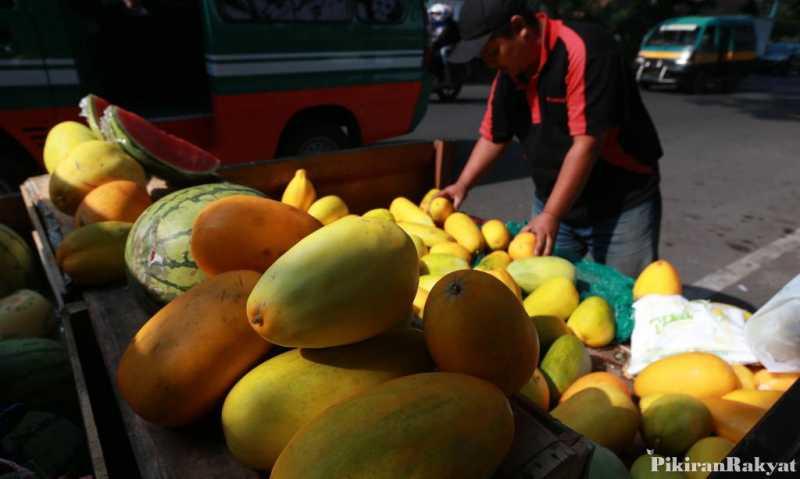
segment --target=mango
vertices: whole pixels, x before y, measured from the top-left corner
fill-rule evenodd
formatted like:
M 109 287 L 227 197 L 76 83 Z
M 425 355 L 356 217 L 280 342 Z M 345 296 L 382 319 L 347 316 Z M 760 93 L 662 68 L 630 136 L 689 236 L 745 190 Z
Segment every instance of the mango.
M 560 319 L 565 322 L 579 305 L 579 294 L 573 282 L 566 278 L 558 276 L 545 281 L 529 295 L 525 298 L 524 303 L 526 311 L 531 317 L 536 316 L 552 316 Z
M 579 378 L 591 372 L 591 359 L 589 353 L 579 339 L 571 335 L 564 335 L 555 340 L 543 358 L 540 367 L 551 387 L 551 401 L 558 401 L 567 388 Z
M 428 274 L 420 276 L 419 281 L 419 288 L 423 289 L 430 292 L 438 281 L 444 276 L 442 275 L 433 275 Z
M 521 290 L 507 271 L 503 269 L 496 270 L 491 270 L 487 272 L 489 274 L 495 277 L 505 284 L 514 294 L 518 300 L 522 301 Z
M 429 213 L 431 217 L 436 224 L 443 224 L 446 220 L 455 210 L 451 201 L 445 197 L 437 197 L 431 201 L 429 208 Z
M 673 355 L 656 361 L 647 366 L 634 380 L 634 390 L 637 396 L 642 397 L 655 393 L 685 393 L 698 398 L 719 397 L 738 388 L 738 378 L 729 364 L 717 356 L 710 353 L 693 352 Z
M 412 223 L 405 222 L 398 220 L 397 225 L 403 229 L 406 233 L 418 236 L 429 248 L 439 243 L 454 241 L 450 235 L 444 231 L 436 227 L 422 224 Z
M 444 223 L 444 230 L 454 238 L 460 244 L 473 254 L 484 249 L 485 243 L 483 236 L 474 221 L 467 215 L 461 212 L 457 212 L 450 215 Z
M 678 471 L 666 471 L 666 458 L 658 454 L 643 454 L 636 459 L 631 466 L 630 473 L 631 479 L 686 479 L 687 476 L 682 472 Z
M 529 381 L 520 389 L 519 394 L 525 397 L 542 410 L 547 412 L 549 409 L 550 402 L 549 391 L 549 387 L 545 378 L 540 369 L 536 368 Z
M 768 410 L 778 401 L 783 394 L 783 391 L 758 390 L 738 389 L 726 394 L 721 398 L 723 399 L 740 402 Z
M 603 371 L 598 371 L 584 375 L 579 378 L 569 386 L 561 397 L 559 402 L 564 402 L 577 393 L 582 390 L 591 387 L 597 387 L 603 385 L 607 385 L 618 389 L 629 397 L 633 396 L 629 386 L 619 377 L 611 373 Z
M 672 264 L 665 260 L 657 260 L 646 267 L 639 275 L 634 283 L 633 294 L 634 300 L 637 300 L 644 296 L 649 294 L 670 295 L 678 295 L 682 294 L 682 285 L 680 277 L 677 271 Z
M 642 413 L 643 413 L 654 403 L 659 399 L 669 393 L 655 393 L 640 398 L 639 402 L 639 406 Z
M 312 203 L 308 209 L 308 213 L 319 221 L 324 225 L 329 224 L 348 215 L 349 211 L 347 206 L 341 198 L 335 195 L 329 195 L 318 199 Z
M 547 280 L 556 277 L 562 277 L 567 279 L 574 283 L 575 279 L 575 267 L 569 260 L 554 256 L 545 256 L 541 257 L 532 257 L 514 260 L 506 269 L 525 293 L 531 293 L 540 286 Z
M 297 169 L 293 177 L 287 185 L 282 195 L 281 202 L 295 207 L 307 212 L 311 205 L 316 199 L 316 190 L 311 182 L 307 177 L 306 169 Z
M 444 275 L 451 272 L 465 269 L 469 269 L 469 265 L 466 261 L 459 257 L 447 254 L 430 253 L 419 259 L 420 261 L 425 267 L 426 274 L 437 275 Z
M 588 388 L 579 392 L 568 400 L 558 405 L 550 412 L 551 416 L 560 421 L 570 428 L 595 442 L 616 452 L 622 452 L 632 444 L 640 423 L 640 417 L 637 408 L 626 395 L 615 388 Z
M 508 401 L 498 389 L 489 383 L 467 375 L 437 372 L 418 374 L 391 380 L 329 408 L 315 419 L 300 429 L 280 455 L 271 472 L 271 479 L 331 479 L 335 478 L 372 479 L 442 478 L 481 479 L 491 477 L 510 450 L 514 433 L 514 419 Z
M 752 429 L 761 418 L 766 411 L 765 409 L 747 404 L 720 398 L 711 397 L 701 399 L 711 413 L 716 434 L 729 440 L 735 444 L 742 440 L 747 433 Z
M 743 389 L 757 389 L 754 373 L 750 369 L 745 366 L 741 364 L 730 364 L 739 381 L 740 387 Z
M 758 390 L 788 391 L 800 377 L 800 373 L 772 373 L 765 369 L 762 369 L 755 373 L 754 377 Z
M 441 190 L 437 188 L 432 188 L 426 193 L 420 202 L 419 206 L 421 210 L 427 213 L 429 212 L 430 203 L 436 196 Z
M 414 244 L 417 254 L 420 259 L 428 254 L 429 250 L 423 241 L 417 235 L 409 234 L 409 236 L 412 240 Z
M 505 269 L 512 261 L 511 257 L 504 251 L 494 251 L 481 259 L 474 269 L 486 271 L 496 269 Z
M 424 307 L 426 302 L 429 294 L 429 291 L 420 287 L 418 287 L 417 293 L 414 298 L 412 305 L 413 311 L 416 316 L 423 319 Z
M 610 305 L 601 296 L 591 296 L 582 301 L 570 316 L 567 321 L 567 325 L 580 340 L 584 342 L 587 346 L 597 348 L 605 346 L 609 344 L 613 341 L 615 334 L 615 319 L 614 312 Z
M 388 209 L 384 208 L 376 208 L 366 212 L 361 216 L 364 218 L 375 219 L 379 219 L 392 222 L 395 222 L 395 218 Z
M 481 227 L 481 232 L 484 238 L 486 244 L 492 251 L 502 251 L 507 249 L 511 239 L 510 234 L 504 223 L 501 221 L 496 219 L 492 219 L 485 222 Z
M 509 256 L 514 260 L 518 260 L 526 258 L 533 257 L 535 253 L 536 239 L 535 234 L 528 232 L 521 232 L 514 237 L 509 244 L 508 251 Z
M 237 382 L 227 395 L 222 410 L 222 424 L 227 446 L 235 458 L 247 466 L 256 469 L 269 469 L 297 431 L 329 407 L 394 378 L 433 370 L 434 365 L 428 353 L 423 332 L 411 329 L 395 330 L 356 344 L 322 349 L 293 349 L 271 358 L 252 369 Z
M 132 227 L 131 223 L 112 221 L 106 221 L 87 225 L 74 230 L 65 236 L 56 251 L 56 260 L 60 268 L 77 284 L 83 286 L 99 286 L 118 281 L 124 280 L 126 269 L 124 255 L 127 237 Z
M 700 400 L 685 394 L 666 394 L 657 400 L 642 413 L 642 436 L 648 447 L 660 453 L 670 456 L 678 456 L 684 453 L 698 440 L 710 436 L 713 430 L 712 418 L 708 409 Z
M 707 437 L 696 442 L 688 451 L 686 455 L 690 463 L 709 464 L 713 464 L 721 462 L 730 452 L 734 448 L 735 444 L 729 440 L 721 437 Z M 685 474 L 687 479 L 706 479 L 710 474 L 710 472 L 701 471 L 699 467 L 697 471 L 689 471 Z
M 391 203 L 389 209 L 395 219 L 399 223 L 414 223 L 434 227 L 434 223 L 431 217 L 425 212 L 405 197 L 396 197 Z
M 430 254 L 449 254 L 461 258 L 469 264 L 471 261 L 471 253 L 458 243 L 454 242 L 446 242 L 442 243 L 438 243 L 430 248 Z
M 539 336 L 542 354 L 546 353 L 555 340 L 564 335 L 568 335 L 572 334 L 564 321 L 554 316 L 536 316 L 531 318 Z
M 287 347 L 330 347 L 358 342 L 384 332 L 410 317 L 418 285 L 418 258 L 413 242 L 405 232 L 393 223 L 354 216 L 344 218 L 319 229 L 302 239 L 274 262 L 262 276 L 247 300 L 247 316 L 254 330 L 270 342 Z
M 53 173 L 57 167 L 69 154 L 77 145 L 85 142 L 100 139 L 89 128 L 81 123 L 73 121 L 65 121 L 56 125 L 49 130 L 46 138 L 43 152 L 43 156 L 45 167 L 48 173 Z

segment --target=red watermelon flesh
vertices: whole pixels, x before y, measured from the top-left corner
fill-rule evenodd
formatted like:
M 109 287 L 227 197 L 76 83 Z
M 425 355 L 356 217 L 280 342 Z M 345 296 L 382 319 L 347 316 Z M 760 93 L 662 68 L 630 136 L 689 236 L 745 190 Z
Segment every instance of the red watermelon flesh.
M 110 106 L 103 115 L 103 130 L 114 137 L 129 154 L 138 160 L 153 173 L 168 180 L 182 182 L 206 179 L 216 171 L 220 164 L 220 160 L 212 154 L 181 138 L 166 132 L 140 116 L 116 106 Z

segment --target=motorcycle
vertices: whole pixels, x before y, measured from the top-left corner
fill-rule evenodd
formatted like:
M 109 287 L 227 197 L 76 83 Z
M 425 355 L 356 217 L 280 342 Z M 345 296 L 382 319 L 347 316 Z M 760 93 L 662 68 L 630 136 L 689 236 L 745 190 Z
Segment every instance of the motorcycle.
M 456 22 L 453 16 L 453 10 L 451 6 L 440 3 L 435 3 L 428 10 L 430 30 L 430 42 L 431 54 L 430 71 L 433 81 L 432 90 L 442 102 L 451 102 L 457 98 L 470 72 L 469 64 L 451 63 L 446 60 L 458 38 Z

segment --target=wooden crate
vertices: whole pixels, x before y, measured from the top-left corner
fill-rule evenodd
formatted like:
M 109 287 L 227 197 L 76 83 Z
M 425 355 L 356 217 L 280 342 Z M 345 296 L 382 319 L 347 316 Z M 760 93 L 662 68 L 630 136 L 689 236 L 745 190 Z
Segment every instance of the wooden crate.
M 124 470 L 125 477 L 166 478 L 200 477 L 209 478 L 262 478 L 265 473 L 250 470 L 238 464 L 226 450 L 219 422 L 219 410 L 200 423 L 185 428 L 169 429 L 151 424 L 137 416 L 119 395 L 115 383 L 116 369 L 122 354 L 133 336 L 150 316 L 128 286 L 122 284 L 80 291 L 71 286 L 55 266 L 53 252 L 61 239 L 72 227 L 71 219 L 57 212 L 47 197 L 47 176 L 31 178 L 22 187 L 29 211 L 35 218 L 36 233 L 44 240 L 39 252 L 43 262 L 49 264 L 54 290 L 60 288 L 66 300 L 77 294 L 80 300 L 67 317 L 68 340 L 86 424 L 95 439 L 92 454 L 97 477 L 114 477 Z M 253 186 L 274 198 L 278 197 L 296 169 L 304 167 L 321 195 L 338 194 L 357 213 L 378 207 L 387 207 L 392 198 L 402 195 L 416 201 L 430 188 L 450 181 L 452 158 L 450 146 L 443 142 L 385 145 L 300 159 L 296 158 L 228 167 L 220 173 L 225 180 Z M 555 479 L 579 477 L 591 451 L 590 442 L 562 425 L 521 397 L 513 397 L 511 402 L 516 422 L 516 434 L 512 449 L 494 479 L 516 479 L 539 478 Z M 150 190 L 157 196 L 171 191 L 164 183 L 151 183 Z

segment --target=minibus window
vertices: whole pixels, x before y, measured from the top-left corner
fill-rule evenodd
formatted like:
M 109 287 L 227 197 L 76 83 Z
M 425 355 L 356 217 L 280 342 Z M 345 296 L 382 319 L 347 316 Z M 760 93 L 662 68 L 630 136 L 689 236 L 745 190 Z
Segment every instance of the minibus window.
M 708 52 L 716 51 L 715 39 L 716 33 L 716 26 L 709 26 L 705 28 L 700 46 L 700 50 Z
M 651 36 L 647 43 L 648 46 L 677 46 L 689 46 L 694 45 L 697 37 L 697 25 L 680 25 L 678 26 L 663 26 Z

